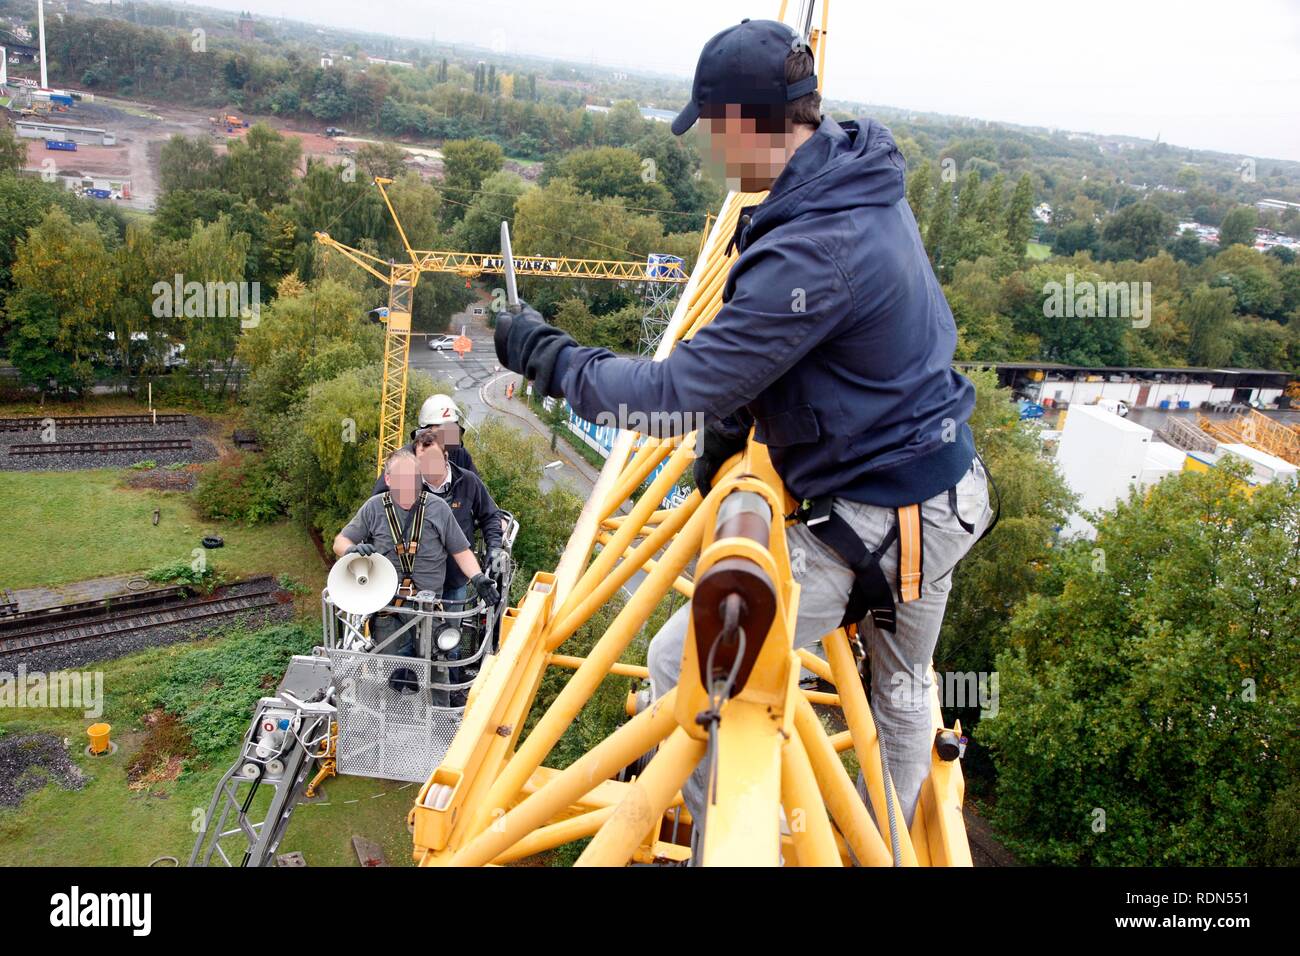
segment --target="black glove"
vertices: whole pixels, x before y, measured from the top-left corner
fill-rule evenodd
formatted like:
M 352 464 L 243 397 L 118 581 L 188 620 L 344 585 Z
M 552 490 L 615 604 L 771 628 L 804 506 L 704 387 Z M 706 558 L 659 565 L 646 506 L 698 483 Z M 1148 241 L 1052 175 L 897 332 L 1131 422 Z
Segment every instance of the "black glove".
M 495 585 L 487 575 L 481 572 L 472 578 L 472 583 L 478 596 L 490 607 L 496 607 L 500 600 L 500 595 Z
M 368 543 L 353 544 L 345 553 L 354 553 L 363 556 L 370 556 L 375 553 L 375 549 L 373 545 Z
M 496 354 L 502 366 L 531 380 L 543 395 L 555 398 L 564 397 L 556 373 L 557 359 L 567 346 L 577 344 L 572 337 L 557 327 L 547 324 L 540 314 L 525 303 L 521 303 L 522 309 L 518 314 L 503 312 L 497 316 L 494 340 Z
M 714 477 L 723 464 L 734 455 L 744 450 L 747 443 L 748 433 L 744 430 L 733 430 L 720 423 L 710 423 L 704 427 L 700 440 L 699 452 L 693 467 L 694 480 L 702 496 L 706 496 L 710 491 Z

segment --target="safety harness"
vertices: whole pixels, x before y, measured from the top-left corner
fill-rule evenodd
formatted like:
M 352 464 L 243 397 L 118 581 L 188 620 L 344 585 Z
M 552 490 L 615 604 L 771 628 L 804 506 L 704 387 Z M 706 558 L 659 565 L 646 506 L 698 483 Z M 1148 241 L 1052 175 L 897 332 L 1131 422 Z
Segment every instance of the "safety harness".
M 896 608 L 893 589 L 880 565 L 881 559 L 897 541 L 899 550 L 897 583 L 898 601 L 903 604 L 920 598 L 923 578 L 924 546 L 919 503 L 895 508 L 895 521 L 876 550 L 869 550 L 859 535 L 845 519 L 833 509 L 834 496 L 827 495 L 816 499 L 806 499 L 788 519 L 806 525 L 814 536 L 843 560 L 853 572 L 854 577 L 841 627 L 852 628 L 869 613 L 876 627 L 892 633 L 896 627 Z M 1000 516 L 1000 499 L 991 475 L 981 458 L 990 489 L 998 500 L 993 518 L 976 543 L 992 531 Z M 956 485 L 948 490 L 949 503 L 960 525 L 969 533 L 974 533 L 974 525 L 964 520 L 957 508 Z
M 403 578 L 398 590 L 398 597 L 393 600 L 393 606 L 402 606 L 404 599 L 403 594 L 410 596 L 413 592 L 413 578 L 415 557 L 420 545 L 426 501 L 428 492 L 422 490 L 416 504 L 410 511 L 406 528 L 400 532 L 395 509 L 390 492 L 383 493 L 383 503 L 391 535 L 402 569 Z

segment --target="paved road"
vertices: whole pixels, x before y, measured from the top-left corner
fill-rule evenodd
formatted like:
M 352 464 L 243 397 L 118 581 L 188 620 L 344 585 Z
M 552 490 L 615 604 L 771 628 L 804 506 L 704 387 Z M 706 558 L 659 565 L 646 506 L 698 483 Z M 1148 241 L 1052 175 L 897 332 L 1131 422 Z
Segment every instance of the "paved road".
M 451 381 L 455 388 L 454 397 L 467 414 L 471 427 L 490 418 L 501 420 L 521 431 L 550 439 L 550 429 L 523 402 L 507 400 L 505 392 L 508 382 L 518 382 L 520 376 L 502 368 L 497 361 L 492 341 L 492 330 L 487 328 L 484 317 L 463 313 L 453 317 L 450 328 L 453 335 L 463 330 L 474 342 L 472 350 L 463 357 L 451 350 L 435 351 L 428 349 L 426 337 L 413 335 L 409 361 L 411 367 L 425 370 L 435 377 Z M 560 440 L 549 460 L 560 464 L 546 469 L 540 486 L 544 491 L 557 484 L 565 486 L 585 499 L 590 496 L 599 475 L 598 471 Z M 636 589 L 644 578 L 644 573 L 638 570 L 623 589 L 626 594 Z M 626 505 L 621 510 L 625 513 L 630 510 Z
M 450 328 L 452 335 L 464 330 L 474 344 L 470 352 L 462 357 L 452 350 L 436 351 L 427 348 L 428 337 L 413 335 L 409 360 L 410 367 L 427 371 L 437 379 L 450 381 L 455 389 L 454 398 L 467 415 L 471 428 L 491 417 L 505 421 L 521 431 L 537 434 L 549 440 L 551 431 L 521 402 L 507 402 L 504 392 L 509 381 L 518 382 L 518 376 L 502 368 L 497 361 L 492 341 L 492 330 L 487 328 L 484 317 L 463 313 L 453 316 Z M 584 497 L 590 494 L 599 472 L 560 442 L 549 461 L 559 461 L 560 465 L 546 469 L 541 486 L 544 491 L 558 482 Z

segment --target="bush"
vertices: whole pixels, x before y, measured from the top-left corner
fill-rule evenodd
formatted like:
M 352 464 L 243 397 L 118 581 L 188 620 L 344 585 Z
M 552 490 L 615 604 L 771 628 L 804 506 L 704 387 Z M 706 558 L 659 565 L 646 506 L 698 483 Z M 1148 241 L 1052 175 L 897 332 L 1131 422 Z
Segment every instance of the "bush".
M 318 636 L 316 632 L 299 623 L 274 626 L 255 633 L 237 634 L 212 647 L 198 648 L 179 658 L 152 692 L 151 705 L 162 707 L 179 718 L 189 732 L 196 757 L 206 760 L 221 754 L 242 739 L 258 699 L 279 681 L 291 656 L 309 652 Z
M 1016 609 L 1011 622 L 1009 647 L 998 656 L 1000 700 L 998 716 L 981 721 L 977 735 L 993 749 L 999 785 L 993 819 L 1015 850 L 1029 864 L 1098 865 L 1253 865 L 1297 856 L 1293 847 L 1277 847 L 1277 838 L 1294 840 L 1300 744 L 1294 729 L 1300 721 L 1300 591 L 1295 588 L 1296 528 L 1300 526 L 1300 488 L 1295 483 L 1260 486 L 1246 495 L 1239 474 L 1224 466 L 1204 474 L 1182 473 L 1130 498 L 1097 520 L 1098 537 L 1065 547 L 1046 586 Z
M 184 561 L 178 561 L 171 564 L 157 567 L 147 572 L 145 576 L 148 580 L 156 583 L 181 584 L 207 589 L 215 585 L 219 578 L 217 571 L 211 566 L 206 565 L 201 569 L 196 570 L 191 564 Z
M 255 524 L 273 521 L 287 512 L 287 503 L 284 487 L 266 459 L 258 455 L 232 454 L 207 467 L 197 482 L 194 495 L 196 505 L 203 516 L 213 520 L 232 520 Z
M 516 596 L 525 589 L 535 572 L 553 570 L 571 534 L 583 502 L 573 491 L 557 486 L 543 493 L 538 486 L 549 454 L 545 441 L 534 435 L 524 435 L 504 423 L 488 419 L 471 434 L 468 444 L 480 473 L 498 506 L 511 512 L 521 525 L 512 553 L 519 568 L 513 584 Z

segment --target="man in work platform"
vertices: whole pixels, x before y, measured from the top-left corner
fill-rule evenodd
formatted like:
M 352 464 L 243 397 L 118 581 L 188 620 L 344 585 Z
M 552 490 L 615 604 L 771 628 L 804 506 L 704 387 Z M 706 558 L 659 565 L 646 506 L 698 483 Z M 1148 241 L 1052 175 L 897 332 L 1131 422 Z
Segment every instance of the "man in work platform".
M 742 447 L 752 425 L 792 498 L 805 502 L 788 533 L 793 572 L 801 587 L 795 643 L 806 647 L 843 624 L 857 623 L 872 673 L 871 703 L 896 792 L 910 826 L 933 746 L 928 676 L 955 565 L 994 521 L 986 478 L 968 423 L 975 401 L 974 386 L 951 368 L 957 330 L 905 199 L 904 162 L 888 130 L 870 119 L 842 124 L 822 116 L 812 53 L 798 34 L 777 21 L 745 21 L 709 39 L 698 61 L 691 99 L 672 125 L 679 136 L 701 120 L 735 190 L 770 192 L 764 201 L 741 212 L 732 242 L 740 253 L 725 283 L 722 307 L 713 321 L 659 362 L 618 357 L 605 349 L 582 347 L 530 309 L 497 320 L 496 345 L 501 363 L 532 378 L 546 395 L 565 396 L 583 418 L 621 411 L 668 423 L 704 419 L 695 479 L 704 493 L 720 465 Z M 684 607 L 654 638 L 648 657 L 654 693 L 658 697 L 678 681 L 689 609 Z M 695 820 L 702 820 L 704 779 L 699 769 L 683 790 Z
M 423 402 L 417 417 L 418 427 L 410 433 L 412 440 L 402 447 L 406 450 L 414 453 L 417 448 L 416 441 L 421 434 L 434 436 L 445 450 L 448 460 L 460 468 L 477 475 L 477 470 L 471 455 L 461 442 L 464 432 L 460 410 L 453 399 L 445 394 L 435 393 Z
M 451 463 L 449 451 L 438 441 L 434 429 L 420 429 L 413 442 L 424 486 L 449 506 L 458 526 L 472 546 L 476 530 L 482 533 L 490 570 L 497 570 L 501 555 L 503 528 L 499 509 L 478 474 Z M 468 594 L 468 577 L 453 563 L 447 567 L 441 596 L 444 602 L 464 602 Z M 389 490 L 385 473 L 376 479 L 372 494 L 379 495 Z
M 441 595 L 449 557 L 473 584 L 478 594 L 494 607 L 500 600 L 495 585 L 482 571 L 448 505 L 424 487 L 417 458 L 409 451 L 400 448 L 389 457 L 384 467 L 389 490 L 368 499 L 333 541 L 333 551 L 339 558 L 348 553 L 381 554 L 396 568 L 400 584 L 392 604 L 399 606 L 425 590 L 436 597 Z M 371 619 L 371 636 L 378 644 L 396 632 L 408 620 L 399 614 L 381 611 Z M 401 636 L 396 647 L 385 652 L 408 656 L 415 654 L 415 628 L 411 627 Z

